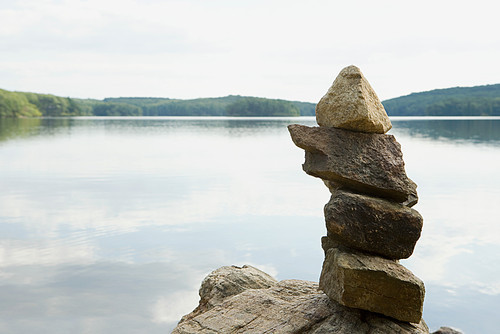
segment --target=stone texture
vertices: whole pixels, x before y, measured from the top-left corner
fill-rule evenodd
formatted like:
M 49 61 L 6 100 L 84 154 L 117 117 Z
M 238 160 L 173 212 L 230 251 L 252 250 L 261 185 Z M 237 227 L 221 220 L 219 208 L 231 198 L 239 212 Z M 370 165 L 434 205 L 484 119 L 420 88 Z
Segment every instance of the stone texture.
M 357 66 L 348 66 L 341 71 L 326 94 L 322 97 L 316 107 L 316 118 L 318 125 L 326 127 L 333 127 L 362 132 L 373 133 L 384 133 L 390 130 L 392 125 L 382 104 L 374 91 Z
M 436 331 L 431 334 L 463 334 L 462 332 L 448 327 L 441 327 Z
M 188 316 L 192 317 L 213 307 L 221 303 L 227 297 L 238 294 L 249 289 L 255 289 L 268 288 L 277 282 L 273 277 L 258 269 L 248 265 L 242 267 L 232 266 L 224 266 L 210 273 L 203 281 L 199 290 L 200 300 L 199 306 Z
M 211 308 L 193 316 L 185 316 L 174 330 L 172 334 L 217 333 L 273 333 L 278 334 L 282 333 L 321 334 L 325 333 L 350 334 L 366 334 L 370 333 L 387 334 L 429 334 L 428 328 L 423 320 L 417 324 L 412 324 L 398 321 L 366 311 L 345 307 L 331 300 L 322 292 L 318 290 L 318 284 L 313 282 L 297 280 L 286 280 L 275 284 L 271 287 L 266 289 L 250 289 L 235 295 L 226 297 L 222 302 Z M 238 276 L 241 271 L 234 269 L 234 275 Z
M 335 240 L 335 238 L 330 235 L 326 235 L 328 236 L 322 236 L 321 239 L 321 245 L 324 252 L 325 257 L 327 252 L 330 248 L 337 248 L 341 247 L 340 243 L 339 242 Z
M 341 244 L 359 250 L 375 254 L 392 259 L 401 259 L 410 257 L 413 252 L 416 243 L 420 236 L 424 219 L 417 211 L 404 205 L 386 200 L 348 192 L 337 188 L 332 194 L 330 201 L 325 205 L 324 212 L 328 234 Z
M 304 171 L 309 174 L 359 192 L 392 199 L 398 202 L 406 202 L 411 199 L 414 205 L 417 197 L 416 184 L 408 178 L 406 174 L 400 145 L 392 135 L 360 133 L 334 128 L 311 127 L 295 124 L 288 126 L 293 142 L 299 147 L 306 151 L 305 160 L 303 167 Z
M 337 248 L 331 248 L 327 252 L 323 266 L 319 286 L 331 299 L 349 307 L 357 308 L 383 314 L 401 321 L 419 323 L 422 317 L 425 289 L 422 281 L 415 276 L 407 269 L 395 261 L 379 257 L 367 255 L 355 252 L 350 252 Z

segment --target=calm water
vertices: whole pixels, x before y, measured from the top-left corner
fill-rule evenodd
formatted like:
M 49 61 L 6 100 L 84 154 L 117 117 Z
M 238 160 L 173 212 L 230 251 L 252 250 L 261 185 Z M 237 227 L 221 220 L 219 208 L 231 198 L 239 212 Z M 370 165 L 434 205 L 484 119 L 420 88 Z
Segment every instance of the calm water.
M 325 234 L 322 206 L 330 199 L 328 191 L 321 181 L 302 173 L 303 151 L 293 145 L 285 126 L 292 123 L 315 124 L 313 118 L 277 119 L 138 118 L 81 118 L 77 119 L 44 119 L 0 120 L 0 333 L 168 333 L 183 314 L 192 310 L 198 303 L 197 291 L 203 277 L 219 266 L 251 264 L 281 279 L 293 278 L 318 281 L 323 259 L 319 238 Z M 408 174 L 419 186 L 420 202 L 415 207 L 424 217 L 423 233 L 412 257 L 402 262 L 427 284 L 424 317 L 432 331 L 443 325 L 460 328 L 469 333 L 498 333 L 497 316 L 500 305 L 500 226 L 498 206 L 500 202 L 500 119 L 400 119 L 394 119 L 392 132 L 402 145 Z

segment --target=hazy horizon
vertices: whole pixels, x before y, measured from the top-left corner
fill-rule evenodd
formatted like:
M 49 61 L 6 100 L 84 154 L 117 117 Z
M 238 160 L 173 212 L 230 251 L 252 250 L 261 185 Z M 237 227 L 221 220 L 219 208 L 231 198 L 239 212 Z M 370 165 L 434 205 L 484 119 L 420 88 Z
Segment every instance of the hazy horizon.
M 305 2 L 295 1 L 187 1 L 89 0 L 85 1 L 51 0 L 42 1 L 28 0 L 3 2 L 0 8 L 0 38 L 0 87 L 13 91 L 33 92 L 78 98 L 89 98 L 154 96 L 181 99 L 241 95 L 317 103 L 343 67 L 353 64 L 359 67 L 382 100 L 434 89 L 494 84 L 500 82 L 500 68 L 496 65 L 500 55 L 497 14 L 500 5 L 483 0 L 470 3 L 422 1 L 415 5 L 392 0 L 379 3 L 364 1 L 339 3 L 326 1 Z

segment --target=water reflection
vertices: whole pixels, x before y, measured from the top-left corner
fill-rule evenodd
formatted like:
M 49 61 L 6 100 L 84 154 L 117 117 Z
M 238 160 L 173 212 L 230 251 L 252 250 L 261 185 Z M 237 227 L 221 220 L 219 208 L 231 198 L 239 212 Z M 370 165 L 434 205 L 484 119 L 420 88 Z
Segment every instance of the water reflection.
M 39 135 L 39 131 L 40 127 L 41 119 L 32 118 L 30 119 L 20 119 L 0 118 L 0 142 L 16 138 L 22 138 Z
M 0 125 L 0 231 L 0 289 L 4 299 L 1 303 L 0 332 L 31 332 L 47 328 L 53 333 L 151 332 L 168 332 L 180 316 L 194 308 L 197 302 L 197 290 L 204 275 L 218 266 L 252 264 L 282 279 L 295 278 L 317 281 L 323 258 L 319 240 L 324 233 L 323 206 L 330 194 L 321 182 L 302 172 L 303 153 L 291 141 L 285 126 L 292 123 L 315 125 L 314 118 L 269 119 L 139 118 L 76 118 L 72 119 L 1 120 Z M 496 310 L 500 304 L 500 267 L 496 259 L 500 245 L 497 205 L 500 199 L 499 121 L 394 120 L 392 132 L 402 145 L 408 174 L 419 186 L 420 203 L 415 207 L 424 216 L 424 230 L 414 254 L 405 264 L 427 283 L 427 291 L 424 316 L 432 330 L 444 324 L 460 327 L 468 332 L 494 332 L 494 317 L 487 319 L 488 310 Z
M 451 120 L 442 119 L 424 120 L 398 120 L 397 118 L 392 120 L 393 127 L 397 132 L 414 137 L 422 137 L 440 141 L 449 140 L 456 142 L 483 144 L 500 144 L 500 118 L 478 119 L 471 120 L 466 118 L 459 118 Z
M 166 333 L 165 328 L 173 326 L 182 312 L 188 312 L 199 297 L 194 292 L 204 274 L 188 266 L 164 263 L 132 264 L 113 262 L 97 262 L 89 265 L 73 265 L 45 266 L 39 265 L 11 267 L 3 272 L 2 279 L 0 308 L 2 312 L 0 327 L 1 333 L 28 333 L 39 332 L 62 333 Z

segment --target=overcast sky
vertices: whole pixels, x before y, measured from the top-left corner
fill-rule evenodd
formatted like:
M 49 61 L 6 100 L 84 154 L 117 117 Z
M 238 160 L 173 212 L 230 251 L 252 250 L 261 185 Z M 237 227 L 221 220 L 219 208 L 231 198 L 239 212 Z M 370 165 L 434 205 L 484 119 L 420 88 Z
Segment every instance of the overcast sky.
M 97 98 L 127 96 L 150 96 L 178 98 L 214 97 L 234 94 L 317 102 L 327 90 L 341 69 L 352 64 L 359 66 L 382 100 L 421 91 L 442 88 L 500 83 L 500 3 L 492 0 L 351 1 L 319 0 L 300 1 L 256 0 L 163 0 L 0 0 L 0 88 L 84 98 Z

